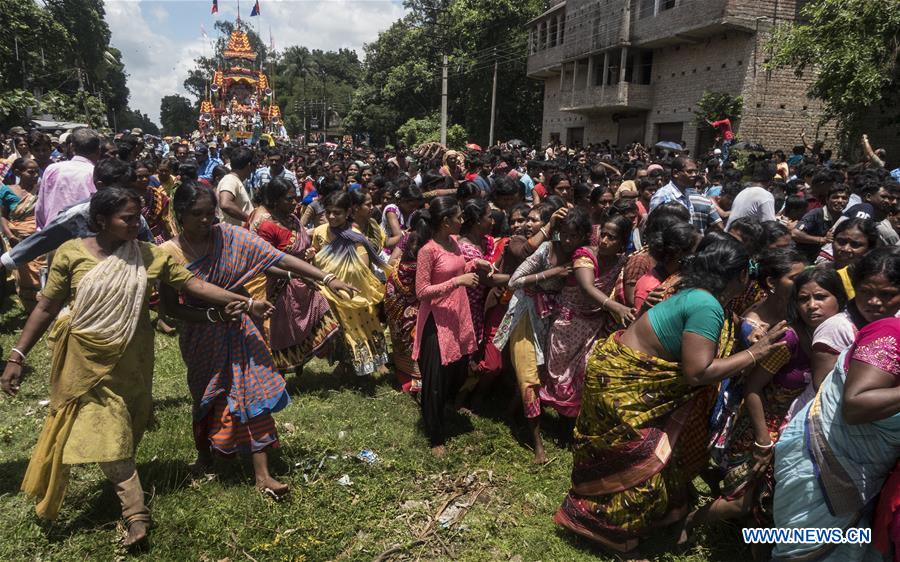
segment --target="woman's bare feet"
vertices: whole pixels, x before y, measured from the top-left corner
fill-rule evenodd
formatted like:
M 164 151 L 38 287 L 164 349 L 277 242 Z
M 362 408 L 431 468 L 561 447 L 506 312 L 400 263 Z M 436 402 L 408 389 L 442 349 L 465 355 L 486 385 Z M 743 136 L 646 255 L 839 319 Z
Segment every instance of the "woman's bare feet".
M 262 478 L 256 478 L 256 487 L 260 492 L 274 500 L 279 501 L 290 492 L 290 486 L 275 479 L 270 476 Z
M 541 443 L 537 443 L 535 447 L 533 462 L 534 464 L 541 465 L 546 464 L 547 460 L 546 454 L 544 449 Z
M 436 445 L 431 448 L 431 454 L 436 458 L 443 458 L 446 453 L 446 449 L 444 445 Z
M 177 329 L 169 324 L 162 318 L 158 318 L 156 325 L 157 330 L 166 335 L 171 335 L 175 333 Z

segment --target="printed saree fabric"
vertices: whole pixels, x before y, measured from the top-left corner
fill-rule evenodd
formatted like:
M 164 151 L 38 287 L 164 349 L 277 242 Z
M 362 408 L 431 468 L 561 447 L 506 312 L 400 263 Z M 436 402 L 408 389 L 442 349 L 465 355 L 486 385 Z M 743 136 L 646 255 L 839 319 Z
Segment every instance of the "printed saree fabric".
M 417 260 L 401 260 L 388 278 L 385 288 L 384 306 L 391 338 L 393 362 L 402 390 L 409 393 L 418 393 L 421 389 L 422 383 L 418 363 L 411 357 L 418 313 L 419 303 L 415 293 L 415 284 Z M 405 234 L 397 245 L 401 252 L 405 251 L 410 234 Z
M 853 346 L 841 354 L 833 370 L 826 378 L 813 401 L 797 414 L 783 431 L 775 451 L 775 479 L 774 522 L 776 526 L 791 528 L 830 527 L 844 528 L 869 526 L 876 497 L 900 455 L 900 413 L 869 423 L 849 424 L 842 415 L 844 389 L 851 361 L 869 364 L 895 376 L 895 388 L 900 381 L 900 319 L 889 318 L 874 322 L 861 329 Z M 827 557 L 836 560 L 856 560 L 865 557 L 867 545 L 821 545 L 777 544 L 773 553 L 774 558 L 788 560 L 809 560 Z
M 325 299 L 320 292 L 312 288 L 302 279 L 286 279 L 267 276 L 266 297 L 276 308 L 270 320 L 269 344 L 277 368 L 283 371 L 301 366 L 313 356 L 325 354 L 331 339 L 338 334 L 339 326 Z M 310 239 L 298 218 L 292 215 L 293 228 L 287 228 L 276 222 L 264 208 L 258 207 L 252 214 L 248 223 L 249 229 L 276 248 L 299 259 L 304 260 L 306 251 L 310 245 Z
M 378 307 L 384 299 L 385 290 L 384 283 L 377 277 L 372 265 L 380 265 L 380 257 L 374 245 L 355 228 L 337 231 L 326 224 L 315 228 L 312 238 L 312 246 L 316 251 L 314 264 L 322 270 L 332 274 L 360 291 L 348 299 L 346 295 L 333 292 L 325 286 L 322 291 L 341 326 L 345 354 L 357 375 L 370 375 L 387 362 L 387 351 L 384 330 L 378 316 Z
M 715 394 L 715 386 L 692 387 L 685 382 L 678 363 L 647 355 L 623 345 L 619 341 L 622 331 L 596 343 L 589 358 L 580 413 L 576 422 L 572 488 L 554 517 L 558 524 L 614 550 L 626 552 L 636 548 L 640 537 L 653 528 L 670 524 L 687 515 L 690 483 L 708 463 L 706 422 Z M 720 337 L 718 357 L 730 355 L 733 339 L 733 323 L 727 318 Z
M 270 415 L 284 408 L 290 402 L 284 379 L 275 371 L 273 359 L 259 330 L 248 314 L 244 314 L 239 322 L 187 323 L 180 334 L 180 347 L 187 366 L 189 388 L 193 399 L 194 425 L 208 423 L 207 416 L 219 410 L 212 408 L 217 400 L 226 399 L 229 415 L 225 420 L 247 425 L 253 418 Z M 256 235 L 243 228 L 221 223 L 211 228 L 212 248 L 209 254 L 188 264 L 188 269 L 204 281 L 229 290 L 238 291 L 247 281 L 270 267 L 279 263 L 284 255 Z M 184 256 L 173 242 L 169 241 L 159 247 L 184 261 Z M 245 450 L 233 443 L 215 447 L 221 452 L 227 454 Z M 206 306 L 186 299 L 187 305 Z
M 45 256 L 40 257 L 16 268 L 16 285 L 19 296 L 28 311 L 36 304 L 37 294 L 41 287 L 40 276 L 40 269 L 47 265 Z M 37 200 L 37 196 L 26 192 L 13 209 L 9 211 L 8 225 L 12 233 L 21 240 L 36 232 L 35 208 Z

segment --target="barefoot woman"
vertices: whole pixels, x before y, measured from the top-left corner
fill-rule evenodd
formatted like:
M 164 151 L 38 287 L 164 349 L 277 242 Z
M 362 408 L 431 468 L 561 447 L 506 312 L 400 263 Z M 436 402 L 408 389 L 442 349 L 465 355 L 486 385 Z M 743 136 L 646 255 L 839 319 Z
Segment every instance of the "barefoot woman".
M 55 253 L 48 281 L 9 358 L 1 382 L 5 393 L 15 395 L 19 388 L 25 356 L 56 318 L 50 337 L 53 352 L 50 375 L 50 409 L 23 482 L 22 490 L 39 500 L 36 510 L 40 518 L 55 519 L 65 496 L 70 464 L 97 463 L 116 489 L 128 527 L 127 547 L 146 539 L 150 518 L 135 465 L 135 453 L 151 413 L 151 380 L 154 362 L 153 332 L 148 315 L 148 285 L 158 280 L 196 298 L 227 308 L 226 314 L 240 313 L 248 299 L 203 282 L 152 245 L 136 241 L 140 224 L 141 198 L 117 187 L 99 191 L 91 200 L 90 219 L 97 236 L 67 241 Z M 263 302 L 252 305 L 256 313 L 263 313 L 269 305 Z
M 627 329 L 597 343 L 589 357 L 581 410 L 576 423 L 572 487 L 555 517 L 557 523 L 612 550 L 631 554 L 648 531 L 681 520 L 687 515 L 690 483 L 707 462 L 705 424 L 715 383 L 771 354 L 785 330 L 782 322 L 749 349 L 726 358 L 717 358 L 718 343 L 725 321 L 723 304 L 742 293 L 747 283 L 749 257 L 737 241 L 715 242 L 699 252 L 685 271 L 677 294 L 652 308 Z
M 189 294 L 182 305 L 173 291 L 163 288 L 161 295 L 165 309 L 174 317 L 187 322 L 180 335 L 181 351 L 187 367 L 187 378 L 194 405 L 194 433 L 198 454 L 197 469 L 205 468 L 211 464 L 213 451 L 228 456 L 248 453 L 252 456 L 257 487 L 265 494 L 278 499 L 288 492 L 289 487 L 273 478 L 268 471 L 267 450 L 280 446 L 272 415 L 290 403 L 284 380 L 276 371 L 273 359 L 256 324 L 245 316 L 238 322 L 229 322 L 206 309 L 199 308 Z M 286 270 L 298 276 L 325 283 L 331 290 L 352 292 L 348 286 L 310 265 L 280 251 L 246 229 L 223 223 L 215 224 L 216 200 L 212 190 L 194 181 L 186 181 L 176 190 L 173 201 L 176 218 L 182 233 L 159 247 L 200 278 L 219 287 L 237 290 L 263 271 L 286 275 Z

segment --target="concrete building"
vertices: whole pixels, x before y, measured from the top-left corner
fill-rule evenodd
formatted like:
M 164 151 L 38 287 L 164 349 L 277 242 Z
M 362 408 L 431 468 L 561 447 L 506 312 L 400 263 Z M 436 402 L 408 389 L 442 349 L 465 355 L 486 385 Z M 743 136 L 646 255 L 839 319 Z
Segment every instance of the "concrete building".
M 757 141 L 771 149 L 788 149 L 800 143 L 800 133 L 804 128 L 810 142 L 817 138 L 833 145 L 834 128 L 820 127 L 821 105 L 805 95 L 813 74 L 798 77 L 792 70 L 766 71 L 766 42 L 773 25 L 796 19 L 802 0 L 553 0 L 549 9 L 529 23 L 527 76 L 544 82 L 542 144 L 557 139 L 568 145 L 608 141 L 621 146 L 638 140 L 648 146 L 660 141 L 682 141 L 692 153 L 710 148 L 714 136 L 708 127 L 698 127 L 693 109 L 704 91 L 724 92 L 743 97 L 743 114 L 733 127 L 739 139 Z

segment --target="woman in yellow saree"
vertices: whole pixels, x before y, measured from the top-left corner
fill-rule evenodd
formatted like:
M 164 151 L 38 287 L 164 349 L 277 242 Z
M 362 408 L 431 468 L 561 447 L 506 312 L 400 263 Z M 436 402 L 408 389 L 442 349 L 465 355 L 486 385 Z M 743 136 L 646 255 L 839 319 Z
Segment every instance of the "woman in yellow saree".
M 377 277 L 373 266 L 384 267 L 380 252 L 364 234 L 352 224 L 355 207 L 348 192 L 335 192 L 328 195 L 325 202 L 327 224 L 318 226 L 313 232 L 311 249 L 307 258 L 313 258 L 313 264 L 359 291 L 351 299 L 326 287 L 322 291 L 341 326 L 344 347 L 342 351 L 344 366 L 361 376 L 373 373 L 383 367 L 387 361 L 387 351 L 383 325 L 379 319 L 378 308 L 385 295 L 384 282 Z
M 785 322 L 778 325 L 748 350 L 724 358 L 728 351 L 718 349 L 723 329 L 727 326 L 723 305 L 743 291 L 748 279 L 749 256 L 735 240 L 721 240 L 703 248 L 685 268 L 678 293 L 654 307 L 626 329 L 596 343 L 589 358 L 580 414 L 576 423 L 571 490 L 554 518 L 557 523 L 614 551 L 629 554 L 636 550 L 642 537 L 650 530 L 682 520 L 688 514 L 691 482 L 707 464 L 707 421 L 718 381 L 765 358 L 781 344 L 775 343 L 785 331 Z
M 128 528 L 125 546 L 135 546 L 147 538 L 150 518 L 135 464 L 135 453 L 152 410 L 151 384 L 154 361 L 153 335 L 148 312 L 148 286 L 159 280 L 224 309 L 209 309 L 210 313 L 234 317 L 250 307 L 255 314 L 267 315 L 272 307 L 266 302 L 254 302 L 194 278 L 191 273 L 153 245 L 136 241 L 140 223 L 141 199 L 133 193 L 116 187 L 99 191 L 91 200 L 90 219 L 97 236 L 67 241 L 56 252 L 42 296 L 13 348 L 0 382 L 5 393 L 15 395 L 19 388 L 25 356 L 56 319 L 48 336 L 53 350 L 50 377 L 50 409 L 21 486 L 25 493 L 38 499 L 37 516 L 53 520 L 60 510 L 67 486 L 70 465 L 96 462 L 115 487 Z

